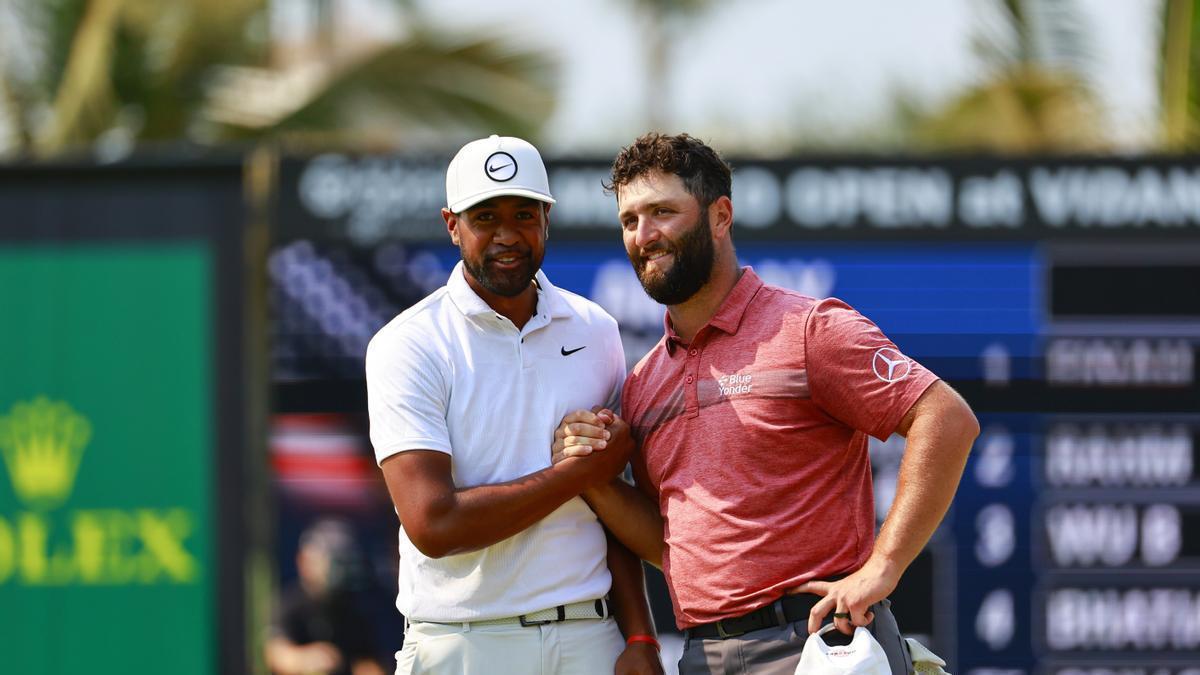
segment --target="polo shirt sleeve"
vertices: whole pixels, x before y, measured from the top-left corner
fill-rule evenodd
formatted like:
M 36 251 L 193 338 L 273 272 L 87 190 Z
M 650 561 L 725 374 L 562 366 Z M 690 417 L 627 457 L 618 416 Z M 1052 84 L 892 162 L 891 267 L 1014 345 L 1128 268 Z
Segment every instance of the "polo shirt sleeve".
M 371 342 L 366 353 L 366 374 L 371 440 L 378 463 L 397 453 L 410 450 L 432 450 L 452 454 L 447 423 L 447 407 L 449 399 L 449 387 L 444 363 L 416 341 L 394 333 L 377 335 Z
M 805 360 L 812 400 L 828 414 L 850 427 L 884 440 L 893 433 L 904 416 L 925 390 L 939 378 L 914 360 L 902 354 L 875 324 L 840 300 L 832 298 L 819 302 L 811 311 L 805 324 Z

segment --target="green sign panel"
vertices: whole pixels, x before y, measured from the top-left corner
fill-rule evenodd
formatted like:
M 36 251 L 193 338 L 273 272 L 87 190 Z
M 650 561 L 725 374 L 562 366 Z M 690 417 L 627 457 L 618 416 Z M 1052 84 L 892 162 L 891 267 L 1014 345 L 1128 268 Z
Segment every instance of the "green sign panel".
M 169 673 L 210 675 L 216 671 L 213 469 L 213 311 L 211 265 L 208 244 L 6 245 L 0 252 L 0 649 L 3 672 L 48 674 L 103 673 Z

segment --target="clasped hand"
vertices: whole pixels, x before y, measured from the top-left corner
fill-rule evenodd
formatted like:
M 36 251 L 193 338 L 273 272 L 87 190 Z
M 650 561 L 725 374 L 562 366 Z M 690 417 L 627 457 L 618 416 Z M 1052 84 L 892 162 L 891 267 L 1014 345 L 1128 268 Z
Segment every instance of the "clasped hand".
M 593 488 L 607 483 L 624 471 L 634 446 L 627 424 L 616 416 L 612 411 L 598 407 L 593 411 L 579 410 L 566 415 L 555 432 L 551 453 L 551 460 L 554 465 L 564 461 L 580 462 L 589 475 L 589 486 L 584 490 L 585 497 Z
M 591 411 L 585 410 L 578 410 L 565 416 L 556 430 L 552 447 L 552 463 L 556 464 L 566 458 L 587 456 L 594 452 L 611 448 L 627 454 L 631 447 L 628 425 L 610 410 L 605 408 L 596 408 Z

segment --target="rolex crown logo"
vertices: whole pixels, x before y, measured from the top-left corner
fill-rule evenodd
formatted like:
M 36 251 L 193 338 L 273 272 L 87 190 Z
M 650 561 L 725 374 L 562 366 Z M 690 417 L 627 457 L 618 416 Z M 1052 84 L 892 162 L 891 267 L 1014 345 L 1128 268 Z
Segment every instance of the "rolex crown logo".
M 90 422 L 64 402 L 50 400 L 42 395 L 31 402 L 19 402 L 13 405 L 7 416 L 0 417 L 0 452 L 7 467 L 16 496 L 30 508 L 47 509 L 60 505 L 71 494 L 83 451 L 91 437 L 92 429 Z

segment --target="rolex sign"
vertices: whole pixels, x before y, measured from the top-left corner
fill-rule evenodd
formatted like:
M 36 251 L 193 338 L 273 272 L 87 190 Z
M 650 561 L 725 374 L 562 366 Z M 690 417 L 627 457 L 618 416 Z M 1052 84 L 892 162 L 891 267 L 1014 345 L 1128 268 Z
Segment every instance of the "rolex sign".
M 14 246 L 0 249 L 0 637 L 1 671 L 16 673 L 215 673 L 212 509 L 210 341 L 209 260 L 205 247 L 168 243 L 149 245 Z

